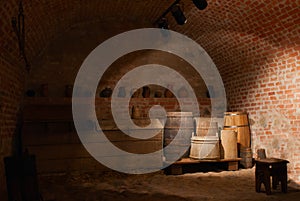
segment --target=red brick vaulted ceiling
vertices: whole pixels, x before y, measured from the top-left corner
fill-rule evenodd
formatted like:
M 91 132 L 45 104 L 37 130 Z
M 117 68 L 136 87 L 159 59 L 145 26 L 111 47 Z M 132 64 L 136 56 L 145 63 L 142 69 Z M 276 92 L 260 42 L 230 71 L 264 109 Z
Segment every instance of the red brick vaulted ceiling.
M 299 15 L 300 1 L 294 0 L 232 0 L 228 1 L 214 0 L 208 0 L 208 8 L 202 11 L 198 10 L 193 4 L 191 0 L 181 0 L 184 4 L 184 11 L 188 21 L 184 26 L 176 25 L 172 17 L 169 16 L 170 25 L 171 29 L 186 34 L 201 44 L 218 64 L 225 61 L 218 61 L 219 51 L 232 51 L 226 49 L 226 43 L 229 47 L 234 45 L 235 41 L 238 40 L 238 36 L 249 36 L 246 41 L 249 47 L 256 46 L 255 41 L 261 38 L 274 45 L 299 44 Z M 136 21 L 143 22 L 145 27 L 151 27 L 156 18 L 174 1 L 170 0 L 50 0 L 23 0 L 24 4 L 24 10 L 26 17 L 27 45 L 27 52 L 32 61 L 56 35 L 66 30 L 74 24 L 85 21 L 94 21 L 98 20 L 109 21 L 109 23 L 126 23 L 126 21 Z M 16 39 L 11 30 L 11 17 L 17 15 L 18 11 L 18 0 L 3 0 L 0 2 L 1 24 L 0 28 L 1 38 L 0 48 L 10 52 L 16 51 Z

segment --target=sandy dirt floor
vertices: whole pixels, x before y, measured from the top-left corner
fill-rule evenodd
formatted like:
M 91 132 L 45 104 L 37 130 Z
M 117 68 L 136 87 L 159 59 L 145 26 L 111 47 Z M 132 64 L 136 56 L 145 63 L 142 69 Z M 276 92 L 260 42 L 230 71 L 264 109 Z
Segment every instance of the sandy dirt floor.
M 282 201 L 287 200 L 291 201 L 300 200 L 300 190 L 289 182 L 288 193 L 286 194 L 280 192 L 280 186 L 275 190 L 272 191 L 272 195 L 267 195 L 263 192 L 259 193 L 255 193 L 255 179 L 254 174 L 255 168 L 250 169 L 242 169 L 238 171 L 227 171 L 199 173 L 188 173 L 181 175 L 166 175 L 162 172 L 144 175 L 128 175 L 110 172 L 100 174 L 90 173 L 81 174 L 75 173 L 70 174 L 40 175 L 40 186 L 42 194 L 45 200 L 66 201 L 124 201 L 128 200 L 133 201 L 181 201 L 224 200 L 228 201 L 241 200 Z M 263 184 L 261 189 L 264 191 Z

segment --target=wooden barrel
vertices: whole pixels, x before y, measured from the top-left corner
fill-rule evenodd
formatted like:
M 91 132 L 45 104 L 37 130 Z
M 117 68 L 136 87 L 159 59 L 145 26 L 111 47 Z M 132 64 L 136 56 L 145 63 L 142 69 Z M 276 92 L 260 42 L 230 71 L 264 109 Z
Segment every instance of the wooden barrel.
M 201 159 L 218 159 L 220 158 L 219 139 L 217 136 L 193 136 L 191 140 L 191 147 L 190 154 L 190 158 Z
M 237 142 L 237 133 L 233 130 L 222 130 L 221 133 L 221 158 L 228 159 L 234 159 L 238 157 Z
M 172 149 L 165 149 L 164 152 L 165 157 L 167 161 L 174 160 L 182 158 L 186 158 L 189 157 L 189 148 L 185 153 L 181 154 L 180 154 L 182 149 L 185 147 L 189 147 L 190 149 L 192 134 L 194 130 L 193 117 L 193 113 L 191 112 L 168 112 L 166 121 L 164 129 L 164 148 L 172 142 L 173 146 Z M 178 158 L 179 154 L 180 155 L 182 156 Z
M 237 132 L 237 141 L 238 145 L 240 148 L 245 147 L 250 147 L 251 143 L 250 130 L 249 125 L 248 116 L 246 112 L 225 112 L 224 117 L 224 130 L 233 130 Z
M 252 168 L 253 165 L 252 152 L 251 148 L 246 147 L 248 148 L 246 148 L 244 147 L 240 149 L 240 153 L 241 161 L 240 160 L 241 165 L 245 168 Z
M 218 124 L 217 122 L 213 122 L 211 118 L 199 117 L 195 117 L 194 120 L 195 128 L 195 132 L 196 136 L 218 136 Z

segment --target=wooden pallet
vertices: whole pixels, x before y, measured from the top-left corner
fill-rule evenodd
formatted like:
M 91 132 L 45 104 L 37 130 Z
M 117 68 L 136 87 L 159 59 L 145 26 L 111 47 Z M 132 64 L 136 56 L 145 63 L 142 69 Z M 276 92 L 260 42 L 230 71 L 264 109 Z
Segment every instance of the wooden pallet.
M 172 164 L 167 162 L 166 160 L 165 164 L 168 165 L 169 165 L 165 170 L 165 172 L 166 174 L 177 175 L 183 174 L 183 166 L 186 166 L 196 164 L 202 164 L 207 163 L 207 164 L 211 163 L 216 164 L 218 163 L 223 164 L 227 164 L 226 169 L 230 171 L 233 171 L 238 170 L 239 160 L 240 162 L 241 158 L 229 159 L 209 159 L 211 160 L 206 159 L 202 159 L 182 158 L 182 159 Z M 201 168 L 198 169 L 201 171 Z

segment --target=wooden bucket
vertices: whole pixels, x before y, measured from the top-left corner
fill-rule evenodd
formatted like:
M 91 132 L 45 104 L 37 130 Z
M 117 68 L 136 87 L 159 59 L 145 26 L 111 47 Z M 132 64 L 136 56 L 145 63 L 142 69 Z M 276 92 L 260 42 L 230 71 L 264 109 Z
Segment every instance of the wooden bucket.
M 252 168 L 253 165 L 252 152 L 251 148 L 244 148 L 244 147 L 240 149 L 240 155 L 241 159 L 240 164 L 245 168 Z
M 167 112 L 167 117 L 164 129 L 164 148 L 172 142 L 173 146 L 172 149 L 165 149 L 164 152 L 167 161 L 170 160 L 174 160 L 182 158 L 187 158 L 189 155 L 189 149 L 184 153 L 180 154 L 181 153 L 183 148 L 186 147 L 190 147 L 191 143 L 191 139 L 193 131 L 194 131 L 193 116 L 192 112 L 169 112 L 168 114 Z M 179 132 L 180 127 L 181 128 L 181 132 Z M 182 156 L 178 158 L 179 154 Z
M 218 136 L 218 124 L 217 122 L 213 122 L 211 118 L 197 117 L 194 118 L 195 128 L 195 132 L 196 136 Z
M 221 133 L 221 158 L 228 159 L 234 159 L 238 157 L 237 142 L 237 133 L 233 130 L 222 130 Z
M 218 159 L 220 158 L 219 139 L 217 136 L 193 136 L 191 139 L 191 145 L 190 158 L 201 159 Z
M 250 147 L 251 139 L 250 134 L 250 130 L 249 125 L 248 116 L 246 112 L 225 112 L 224 119 L 224 130 L 233 130 L 237 132 L 237 141 L 238 145 L 240 148 L 245 147 Z

